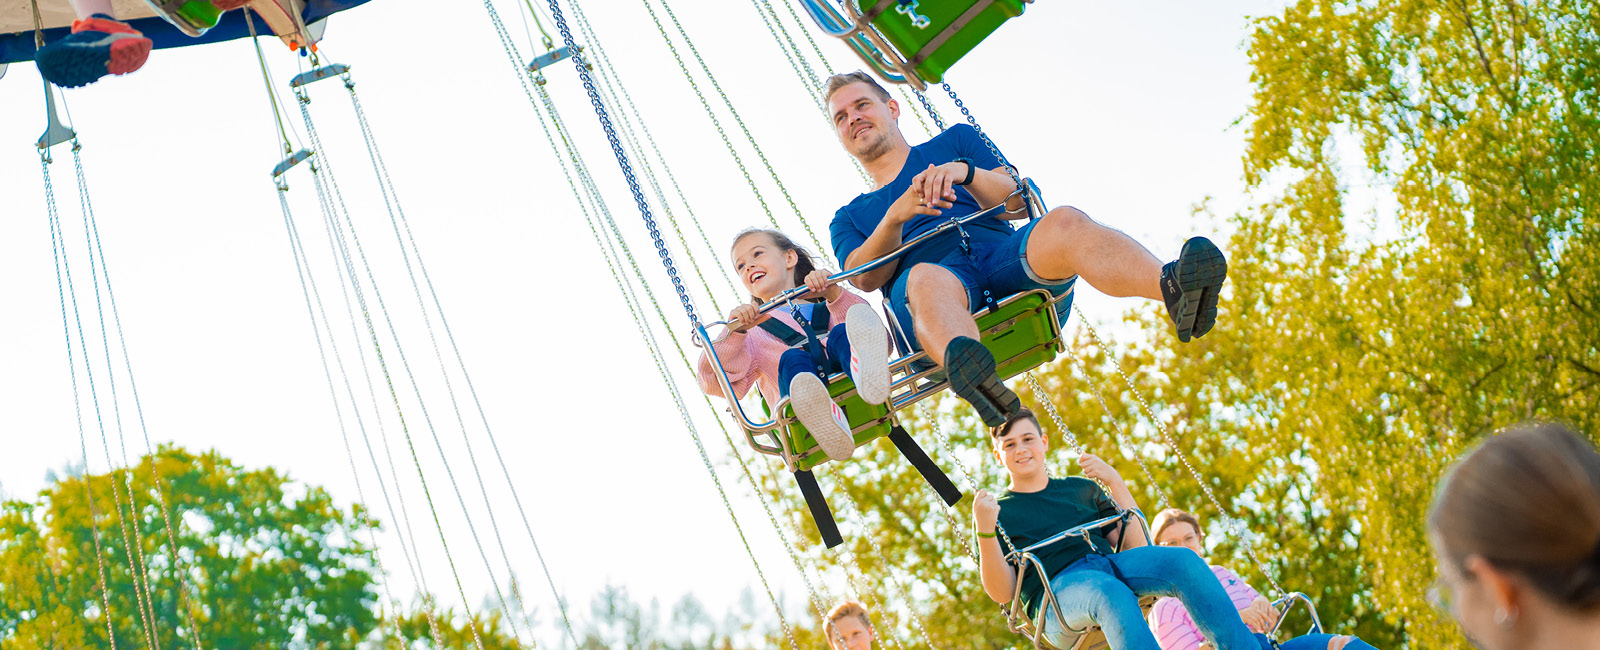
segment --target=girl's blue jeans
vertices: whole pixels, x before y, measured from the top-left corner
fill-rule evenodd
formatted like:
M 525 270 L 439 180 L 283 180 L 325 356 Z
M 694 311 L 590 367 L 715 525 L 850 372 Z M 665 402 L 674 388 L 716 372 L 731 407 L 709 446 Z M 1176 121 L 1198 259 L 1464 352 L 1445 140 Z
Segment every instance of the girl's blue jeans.
M 819 375 L 825 383 L 832 373 L 843 371 L 848 372 L 850 351 L 845 324 L 839 324 L 829 330 L 825 344 L 826 363 L 820 368 L 805 348 L 792 348 L 782 354 L 779 360 L 779 387 L 781 397 L 788 397 L 790 381 L 799 374 L 806 373 Z

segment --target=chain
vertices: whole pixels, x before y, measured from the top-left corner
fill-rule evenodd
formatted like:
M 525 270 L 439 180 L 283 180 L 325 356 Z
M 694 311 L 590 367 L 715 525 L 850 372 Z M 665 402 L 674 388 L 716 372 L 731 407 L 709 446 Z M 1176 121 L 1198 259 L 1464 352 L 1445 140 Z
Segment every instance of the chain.
M 633 116 L 632 122 L 636 122 L 645 135 L 687 212 L 689 221 L 695 226 L 708 251 L 714 251 L 693 210 L 649 130 L 642 116 L 605 52 L 586 17 L 580 3 L 574 2 L 575 21 L 592 48 L 601 73 L 600 77 L 614 104 L 619 96 L 624 99 Z M 641 145 L 626 111 L 619 111 L 622 132 L 627 138 L 636 157 L 688 259 L 690 264 L 717 313 L 723 313 L 703 270 L 673 212 L 669 201 L 659 182 L 649 158 Z M 734 296 L 740 295 L 723 265 L 717 265 Z
M 96 303 L 96 313 L 99 319 L 109 376 L 113 365 L 110 356 L 111 349 L 104 317 L 105 311 L 100 302 L 99 280 L 102 275 L 105 280 L 105 291 L 118 335 L 140 428 L 146 443 L 147 451 L 153 458 L 155 451 L 150 441 L 138 394 L 126 341 L 115 299 L 108 268 L 100 241 L 81 156 L 81 145 L 74 139 L 72 151 L 85 228 L 86 244 L 92 243 L 89 252 L 91 276 L 94 280 Z M 153 461 L 150 466 L 152 485 L 169 541 L 171 567 L 178 583 L 179 598 L 188 622 L 192 639 L 197 649 L 203 650 L 189 597 L 185 573 L 179 566 L 181 555 L 161 481 Z M 123 435 L 115 381 L 113 377 L 109 383 L 124 467 L 131 467 Z M 129 472 L 124 476 L 128 481 L 130 503 L 132 499 L 131 481 L 133 475 Z M 100 261 L 98 273 L 95 264 L 96 258 Z
M 1024 186 L 1016 169 L 1004 156 L 978 123 L 976 119 L 951 87 L 946 81 L 942 86 L 946 91 L 962 114 L 984 142 L 993 155 L 1003 164 L 1018 189 Z M 930 104 L 928 110 L 932 110 Z
M 642 190 L 594 82 L 586 66 L 584 57 L 577 47 L 557 0 L 549 0 L 552 16 L 561 34 L 589 97 L 592 106 L 630 189 L 631 193 L 655 245 L 658 254 L 688 318 L 695 329 L 700 327 L 700 320 L 658 228 Z
M 607 263 L 615 283 L 619 286 L 637 328 L 649 335 L 650 341 L 646 346 L 661 378 L 679 411 L 680 418 L 689 432 L 704 466 L 711 478 L 749 558 L 778 617 L 783 631 L 789 641 L 792 650 L 798 650 L 799 646 L 770 585 L 737 518 L 722 482 L 718 476 L 685 404 L 662 359 L 653 330 L 649 328 L 636 305 L 639 301 L 626 277 L 618 273 L 617 266 L 613 261 L 614 253 L 605 255 Z M 586 211 L 586 220 L 604 255 L 608 245 L 602 242 L 600 232 Z M 653 304 L 656 300 L 646 287 L 646 291 Z
M 743 132 L 747 140 L 775 183 L 816 248 L 828 262 L 832 263 L 832 256 L 805 219 L 800 210 L 735 108 L 682 26 L 668 3 L 662 0 L 661 5 L 676 28 L 685 43 L 727 108 L 730 114 Z M 666 33 L 648 0 L 642 0 L 663 37 L 666 38 Z M 676 47 L 672 47 L 669 39 L 669 46 L 678 58 Z M 687 69 L 679 58 L 680 67 L 687 73 Z M 702 97 L 702 105 L 706 103 Z M 710 110 L 707 105 L 708 115 Z
M 944 448 L 956 464 L 959 472 L 965 479 L 971 491 L 975 494 L 980 488 L 975 481 L 975 474 L 969 471 L 954 449 L 953 435 L 943 432 L 929 407 L 925 402 L 919 405 L 922 414 L 928 422 Z M 1003 548 L 1016 548 L 1003 528 L 997 521 L 996 530 L 1003 543 Z M 972 556 L 974 563 L 978 563 L 977 557 L 969 547 L 968 553 Z
M 293 220 L 284 191 L 279 191 L 278 196 L 296 267 L 314 334 L 344 446 L 346 450 L 358 498 L 357 504 L 365 511 L 367 504 L 347 429 L 328 361 L 328 357 L 312 304 L 311 294 L 316 293 L 317 308 L 322 310 L 322 321 L 328 329 L 328 346 L 333 348 L 335 358 L 348 390 L 350 383 L 332 329 L 314 280 L 309 278 L 309 261 L 306 257 L 303 245 L 293 224 Z M 388 574 L 382 563 L 381 555 L 373 554 L 384 597 L 394 611 L 393 630 L 396 638 L 404 647 L 405 641 L 399 624 L 398 602 L 391 593 Z M 362 525 L 375 548 L 378 544 L 377 535 L 372 527 L 370 519 L 362 517 Z M 410 554 L 401 537 L 402 549 L 410 565 Z M 359 422 L 359 410 L 355 409 L 354 394 L 351 390 L 352 408 Z M 435 637 L 435 643 L 442 646 L 442 641 Z M 431 619 L 433 614 L 430 610 L 426 615 Z M 384 623 L 391 622 L 385 616 Z
M 898 593 L 900 601 L 906 603 L 915 629 L 931 650 L 938 650 L 926 631 L 924 622 L 912 604 L 910 594 L 892 569 L 892 564 L 875 537 L 868 535 L 865 536 L 873 550 L 885 567 L 885 574 Z M 847 505 L 861 520 L 866 521 L 865 511 L 859 507 L 850 493 L 843 477 L 837 476 L 840 472 L 835 471 L 838 492 L 843 495 Z M 850 560 L 858 572 L 864 574 L 856 560 L 854 551 L 850 555 Z
M 360 307 L 367 331 L 415 466 L 450 569 L 469 620 L 472 616 L 471 605 L 467 599 L 433 500 L 402 408 L 399 395 L 383 353 L 379 335 L 347 245 L 343 231 L 334 217 L 336 213 L 330 195 L 336 198 L 350 228 L 350 242 L 355 246 L 371 283 L 378 306 L 396 342 L 396 352 L 407 375 L 412 381 L 427 426 L 441 452 L 448 477 L 460 501 L 460 491 L 437 437 L 404 352 L 378 288 L 372 271 L 336 184 L 332 182 L 332 169 L 322 149 L 320 139 L 302 102 L 301 109 L 311 144 L 323 164 L 321 169 L 314 168 L 313 179 L 319 202 L 327 218 L 330 237 L 337 238 L 344 267 Z M 470 626 L 476 650 L 484 650 L 484 646 L 475 626 Z M 463 502 L 463 513 L 467 518 L 475 543 L 478 539 Z M 323 171 L 329 176 L 329 182 L 324 182 Z
M 117 465 L 113 462 L 104 420 L 88 351 L 87 340 L 83 330 L 82 317 L 77 300 L 66 251 L 65 235 L 58 217 L 54 217 L 54 235 L 60 242 L 61 255 L 59 259 L 60 269 L 64 273 L 67 293 L 73 308 L 72 320 L 76 327 L 79 346 L 84 352 L 83 358 L 89 391 L 111 480 L 111 487 L 119 530 L 123 539 L 124 552 L 129 564 L 129 574 L 133 578 L 135 594 L 144 628 L 147 646 L 153 650 L 159 650 L 159 632 L 154 628 L 156 624 L 143 554 L 142 542 L 139 538 L 136 525 L 130 525 L 129 521 L 138 513 L 131 489 L 128 490 L 128 511 L 125 517 L 121 488 L 128 488 L 125 477 L 120 475 Z
M 925 94 L 921 91 L 913 88 L 911 91 L 920 102 L 922 106 L 941 133 L 946 128 L 942 117 Z M 997 150 L 992 143 L 988 143 L 991 150 L 997 152 Z M 972 124 L 976 125 L 975 120 Z
M 812 601 L 819 617 L 824 615 L 823 609 L 817 601 L 816 590 L 805 573 L 803 566 L 793 549 L 793 545 L 784 538 L 783 531 L 768 503 L 762 499 L 760 504 L 779 537 L 783 542 L 787 553 L 804 580 L 808 596 Z M 626 257 L 632 269 L 635 277 L 643 277 L 642 273 L 609 211 L 602 209 L 602 214 L 609 228 L 616 246 L 622 250 L 619 256 L 614 249 L 611 254 L 619 259 Z M 715 409 L 708 396 L 702 395 L 708 410 L 711 410 L 725 441 L 737 459 L 746 479 L 754 484 L 755 480 L 722 420 L 715 417 Z M 670 330 L 670 323 L 657 302 L 653 292 L 648 285 L 644 285 L 644 291 L 651 303 L 655 313 L 663 328 Z M 585 181 L 595 201 L 599 201 L 600 192 L 588 175 L 585 167 L 580 167 L 580 175 Z M 672 337 L 672 342 L 679 358 L 690 371 L 694 373 L 694 368 L 678 341 Z M 570 144 L 565 135 L 565 127 L 559 120 L 559 116 L 553 113 L 555 107 L 547 103 L 547 108 L 552 111 L 552 117 L 558 132 L 563 134 L 563 140 Z M 660 344 L 655 338 L 653 330 L 648 330 L 653 349 L 660 349 Z M 676 399 L 682 404 L 682 397 L 677 391 L 675 383 L 670 385 Z M 788 626 L 780 611 L 780 621 L 788 634 Z M 666 362 L 664 357 L 659 361 L 662 365 L 661 372 L 666 373 L 665 366 Z M 773 597 L 773 606 L 777 608 L 777 601 Z M 628 291 L 634 291 L 630 282 Z M 766 582 L 763 573 L 761 581 Z M 790 641 L 795 642 L 791 634 Z M 639 300 L 635 294 L 634 301 Z M 695 429 L 696 436 L 698 441 L 698 433 Z M 757 569 L 760 574 L 759 564 Z M 574 157 L 576 152 L 572 150 Z M 682 408 L 687 409 L 686 404 Z
M 663 382 L 672 396 L 688 431 L 715 486 L 762 584 L 793 650 L 798 650 L 798 644 L 774 593 L 732 508 L 731 504 L 678 391 L 660 357 L 653 330 L 648 328 L 636 305 L 639 301 L 632 288 L 631 277 L 643 277 L 625 241 L 620 242 L 633 268 L 634 276 L 620 274 L 613 260 L 614 254 L 606 254 L 607 249 L 594 222 L 595 218 L 588 209 L 578 188 L 581 181 L 598 211 L 609 212 L 587 173 L 586 166 L 568 138 L 555 108 L 543 86 L 538 86 L 538 92 L 564 144 L 573 169 L 577 171 L 580 181 L 574 181 L 566 160 L 562 158 L 543 113 L 536 110 L 536 116 L 551 148 L 556 153 L 565 178 L 590 228 L 639 331 L 647 332 L 651 343 L 646 346 Z M 665 322 L 665 315 L 647 285 L 646 292 L 658 316 Z M 523 81 L 529 98 L 537 109 L 540 105 Z M 491 5 L 491 18 L 495 18 Z
M 100 532 L 95 520 L 95 510 L 91 476 L 88 472 L 89 460 L 87 449 L 87 436 L 83 426 L 81 400 L 72 352 L 72 339 L 66 307 L 66 287 L 70 285 L 70 279 L 63 283 L 63 270 L 66 260 L 65 241 L 60 229 L 59 215 L 49 168 L 48 149 L 41 149 L 41 163 L 57 282 L 58 294 L 63 326 L 70 380 L 73 392 L 75 416 L 79 434 L 83 465 L 85 469 L 84 481 L 86 501 L 90 515 L 89 522 L 100 591 L 104 610 L 102 618 L 105 622 L 111 650 L 116 650 L 116 639 L 113 627 L 103 550 L 100 543 Z
M 355 84 L 348 72 L 342 78 L 356 108 L 365 146 L 379 182 L 379 187 L 400 252 L 435 356 L 451 407 L 461 431 L 463 443 L 483 500 L 493 535 L 509 576 L 514 572 L 487 490 L 487 486 L 476 458 L 446 364 L 443 357 L 429 311 L 411 262 L 412 255 L 416 257 L 417 265 L 428 280 L 429 292 L 444 328 L 449 332 L 442 306 L 434 289 L 422 258 L 420 248 L 412 235 L 397 194 L 376 147 L 375 140 L 355 94 Z M 495 589 L 514 634 L 519 633 L 516 617 L 509 616 L 509 610 L 497 583 Z M 519 611 L 527 611 L 526 604 L 515 581 L 511 579 L 510 586 L 514 600 L 519 604 Z M 473 389 L 472 393 L 488 436 L 493 441 L 492 429 Z M 459 366 L 470 385 L 470 377 L 458 347 L 452 345 Z M 302 95 L 302 114 L 308 117 L 309 96 Z M 405 235 L 401 233 L 401 223 L 405 223 Z M 507 483 L 511 483 L 508 470 L 506 472 Z M 501 468 L 505 467 L 504 460 L 500 459 Z M 496 443 L 495 450 L 498 458 L 498 448 Z M 486 567 L 490 564 L 485 556 Z M 411 247 L 407 251 L 408 240 Z M 532 639 L 532 629 L 528 634 Z
M 1098 386 L 1079 357 L 1069 353 L 1070 358 L 1085 378 L 1100 405 L 1107 416 L 1107 420 L 1113 425 L 1118 446 L 1133 448 L 1133 438 L 1120 424 L 1106 402 Z M 1164 510 L 1170 507 L 1170 500 L 1143 459 L 1143 455 L 1135 448 L 1132 456 L 1148 480 L 1150 486 L 1157 495 L 1160 503 L 1160 509 Z
M 1175 442 L 1161 419 L 1157 417 L 1153 409 L 1118 363 L 1113 365 L 1165 442 L 1200 486 L 1206 497 L 1221 515 L 1225 532 L 1232 538 L 1238 539 L 1246 553 L 1262 572 L 1279 597 L 1286 593 L 1276 580 L 1270 566 L 1261 560 L 1255 551 L 1250 539 L 1252 534 L 1241 520 L 1236 519 L 1228 508 L 1223 505 L 1200 474 Z M 1112 359 L 1108 346 L 1102 341 L 1094 327 L 1086 319 L 1080 319 L 1086 330 L 1108 360 Z
M 912 103 L 912 96 L 908 94 L 906 88 L 900 85 L 895 85 L 902 99 L 906 102 L 907 112 L 914 116 L 926 135 L 931 138 L 935 135 L 934 131 L 929 127 L 927 121 L 923 118 L 923 113 L 916 110 L 915 104 Z

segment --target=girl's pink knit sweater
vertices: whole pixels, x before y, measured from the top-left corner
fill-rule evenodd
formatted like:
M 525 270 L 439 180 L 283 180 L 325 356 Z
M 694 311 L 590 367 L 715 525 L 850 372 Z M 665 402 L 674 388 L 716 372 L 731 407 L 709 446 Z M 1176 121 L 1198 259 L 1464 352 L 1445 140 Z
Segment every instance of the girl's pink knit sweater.
M 735 394 L 725 398 L 736 399 L 747 394 L 753 384 L 759 387 L 768 405 L 775 405 L 780 399 L 778 367 L 780 356 L 791 347 L 773 335 L 758 327 L 744 332 L 730 332 L 720 341 L 714 344 L 719 359 L 726 370 Z M 842 290 L 838 299 L 827 304 L 831 326 L 843 325 L 848 309 L 857 304 L 867 304 L 864 299 L 847 290 Z M 698 365 L 698 380 L 702 390 L 709 394 L 719 394 L 721 390 L 708 355 L 702 351 Z M 784 307 L 768 312 L 769 317 L 776 318 L 798 331 L 803 331 L 798 323 Z

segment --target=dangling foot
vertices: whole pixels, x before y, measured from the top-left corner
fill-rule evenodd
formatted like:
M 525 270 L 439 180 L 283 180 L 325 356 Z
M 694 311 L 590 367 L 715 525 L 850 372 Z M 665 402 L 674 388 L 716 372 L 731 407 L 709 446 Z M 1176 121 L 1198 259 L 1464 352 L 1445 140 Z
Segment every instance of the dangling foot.
M 882 321 L 871 307 L 865 304 L 858 304 L 848 309 L 846 319 L 846 332 L 850 345 L 849 374 L 856 386 L 858 395 L 866 402 L 872 404 L 883 404 L 888 400 L 890 389 L 890 380 L 885 353 L 888 347 L 887 331 Z
M 816 374 L 804 373 L 795 376 L 790 382 L 790 402 L 796 415 L 828 457 L 836 461 L 848 460 L 854 452 L 855 446 L 849 423 L 841 409 L 833 401 L 828 392 L 827 387 Z
M 996 362 L 991 352 L 980 342 L 968 337 L 957 337 L 947 345 L 944 362 L 951 388 L 956 394 L 973 406 L 986 426 L 991 428 L 1003 424 L 1009 416 L 1021 410 L 1021 399 L 998 378 Z
M 1161 288 L 1166 306 L 1175 324 L 1178 337 L 1183 342 L 1203 336 L 1215 325 L 1220 290 L 1226 279 L 1227 265 L 1224 255 L 1211 241 L 1203 237 L 1194 237 L 1185 242 L 1178 259 L 1163 266 L 1161 276 Z
M 139 69 L 145 62 L 152 47 L 152 42 L 135 29 L 104 14 L 96 14 L 89 18 L 75 21 L 70 35 L 46 45 L 38 50 L 35 60 L 42 76 L 51 83 L 63 87 L 80 87 L 91 83 L 108 74 L 126 74 Z

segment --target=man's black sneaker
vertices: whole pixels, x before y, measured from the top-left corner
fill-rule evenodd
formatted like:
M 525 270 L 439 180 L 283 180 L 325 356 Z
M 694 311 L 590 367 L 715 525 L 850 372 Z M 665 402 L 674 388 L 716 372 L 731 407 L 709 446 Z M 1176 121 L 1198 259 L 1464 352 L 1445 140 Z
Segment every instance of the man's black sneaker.
M 973 406 L 987 427 L 991 428 L 1004 423 L 1007 417 L 1021 410 L 1021 400 L 1015 393 L 1005 386 L 998 376 L 996 362 L 991 352 L 980 342 L 968 337 L 957 337 L 947 345 L 944 361 L 951 388 L 959 396 Z
M 1215 325 L 1219 292 L 1226 279 L 1227 265 L 1224 255 L 1211 241 L 1203 237 L 1194 237 L 1185 242 L 1178 259 L 1163 266 L 1161 274 L 1161 291 L 1170 315 L 1175 324 L 1180 342 L 1205 335 Z

